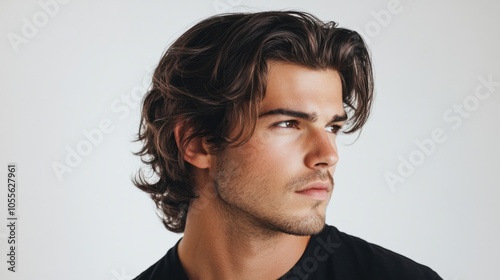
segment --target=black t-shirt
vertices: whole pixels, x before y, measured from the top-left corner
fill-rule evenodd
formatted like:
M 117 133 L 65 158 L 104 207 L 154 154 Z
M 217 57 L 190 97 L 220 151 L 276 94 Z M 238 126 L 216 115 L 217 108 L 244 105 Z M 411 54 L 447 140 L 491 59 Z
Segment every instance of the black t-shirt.
M 440 276 L 431 269 L 410 259 L 374 244 L 369 243 L 359 238 L 338 231 L 336 227 L 327 225 L 319 234 L 312 236 L 302 256 L 292 269 L 279 279 L 286 280 L 310 280 L 314 279 L 343 280 L 433 280 L 443 280 Z M 160 280 L 165 279 L 188 280 L 177 254 L 177 244 L 169 250 L 165 256 L 133 280 Z

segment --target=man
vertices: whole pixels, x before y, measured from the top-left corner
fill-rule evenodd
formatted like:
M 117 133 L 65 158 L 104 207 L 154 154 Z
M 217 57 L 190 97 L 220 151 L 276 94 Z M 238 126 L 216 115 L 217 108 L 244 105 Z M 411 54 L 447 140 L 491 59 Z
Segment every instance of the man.
M 135 180 L 136 186 L 148 193 L 155 202 L 167 229 L 174 232 L 184 232 L 183 238 L 161 259 L 135 279 L 399 279 L 441 279 L 434 271 L 407 258 L 373 244 L 341 232 L 332 226 L 325 225 L 325 212 L 334 187 L 333 175 L 338 159 L 335 141 L 338 132 L 352 133 L 362 128 L 369 115 L 373 93 L 371 61 L 363 40 L 356 32 L 336 27 L 335 23 L 323 23 L 310 14 L 298 12 L 264 12 L 249 14 L 231 14 L 211 17 L 198 23 L 181 36 L 165 53 L 154 73 L 152 88 L 145 97 L 139 138 L 144 144 L 139 154 L 154 173 L 149 177 L 142 171 Z

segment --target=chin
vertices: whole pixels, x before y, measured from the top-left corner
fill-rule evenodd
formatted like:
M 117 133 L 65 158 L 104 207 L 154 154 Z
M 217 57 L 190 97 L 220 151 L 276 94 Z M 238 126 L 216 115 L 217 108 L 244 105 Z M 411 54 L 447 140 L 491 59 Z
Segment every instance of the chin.
M 297 217 L 295 221 L 290 223 L 284 227 L 282 227 L 282 232 L 293 235 L 302 236 L 307 236 L 317 234 L 322 231 L 325 225 L 325 215 L 317 215 L 313 217 Z

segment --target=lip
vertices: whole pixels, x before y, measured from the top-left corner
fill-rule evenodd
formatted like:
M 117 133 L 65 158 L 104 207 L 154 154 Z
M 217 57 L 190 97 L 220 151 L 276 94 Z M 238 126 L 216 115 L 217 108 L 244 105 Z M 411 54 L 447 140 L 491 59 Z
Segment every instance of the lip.
M 295 192 L 298 194 L 303 195 L 316 200 L 327 200 L 332 189 L 332 186 L 328 184 L 324 183 L 314 183 L 308 185 L 304 188 Z

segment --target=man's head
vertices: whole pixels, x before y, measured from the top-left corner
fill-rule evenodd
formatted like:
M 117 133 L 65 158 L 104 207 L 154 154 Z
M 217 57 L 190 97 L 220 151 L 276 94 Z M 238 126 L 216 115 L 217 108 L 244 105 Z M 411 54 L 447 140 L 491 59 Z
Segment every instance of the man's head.
M 311 15 L 298 12 L 264 12 L 251 14 L 232 14 L 212 17 L 202 21 L 183 34 L 165 53 L 154 73 L 152 87 L 144 99 L 139 139 L 145 143 L 139 153 L 157 177 L 153 183 L 141 172 L 135 182 L 136 186 L 150 194 L 160 211 L 165 227 L 174 232 L 183 232 L 190 203 L 197 196 L 200 170 L 207 170 L 221 204 L 232 212 L 237 212 L 262 227 L 294 234 L 312 234 L 324 223 L 324 213 L 333 185 L 333 170 L 338 159 L 335 143 L 336 131 L 347 121 L 344 133 L 350 133 L 359 130 L 367 120 L 371 106 L 373 87 L 371 61 L 364 42 L 356 32 L 336 27 L 335 22 L 323 23 Z M 201 159 L 192 153 L 204 155 Z

